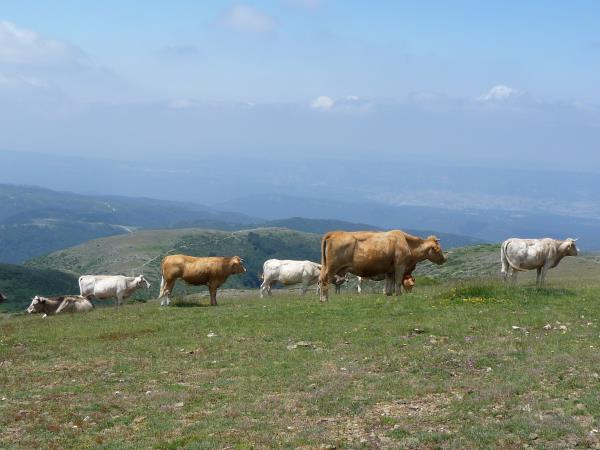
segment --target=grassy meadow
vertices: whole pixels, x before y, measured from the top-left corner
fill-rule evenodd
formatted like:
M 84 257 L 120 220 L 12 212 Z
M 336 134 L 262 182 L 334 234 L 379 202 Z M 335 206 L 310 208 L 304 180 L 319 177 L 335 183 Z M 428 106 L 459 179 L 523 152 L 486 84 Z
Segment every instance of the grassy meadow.
M 299 448 L 303 449 L 364 448 L 599 448 L 600 412 L 600 284 L 598 276 L 576 279 L 549 276 L 549 286 L 537 290 L 528 279 L 516 286 L 505 286 L 491 279 L 415 287 L 414 293 L 397 298 L 374 293 L 359 296 L 346 290 L 321 305 L 313 294 L 302 298 L 295 293 L 276 291 L 272 299 L 258 299 L 256 290 L 234 296 L 222 291 L 218 308 L 207 307 L 208 300 L 195 294 L 179 300 L 179 305 L 161 309 L 155 301 L 96 309 L 89 314 L 48 317 L 16 315 L 0 318 L 0 447 L 30 448 Z

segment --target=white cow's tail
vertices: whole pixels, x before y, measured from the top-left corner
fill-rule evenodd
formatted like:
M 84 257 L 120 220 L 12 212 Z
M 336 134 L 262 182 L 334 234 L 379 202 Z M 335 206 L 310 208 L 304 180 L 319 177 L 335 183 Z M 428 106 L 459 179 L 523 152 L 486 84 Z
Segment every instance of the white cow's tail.
M 78 283 L 80 291 L 80 296 L 84 296 L 84 293 L 83 280 L 85 276 L 80 276 L 78 280 Z
M 508 244 L 508 240 L 502 243 L 501 248 L 501 272 L 505 277 L 508 275 L 509 267 L 510 267 L 506 254 L 506 248 Z

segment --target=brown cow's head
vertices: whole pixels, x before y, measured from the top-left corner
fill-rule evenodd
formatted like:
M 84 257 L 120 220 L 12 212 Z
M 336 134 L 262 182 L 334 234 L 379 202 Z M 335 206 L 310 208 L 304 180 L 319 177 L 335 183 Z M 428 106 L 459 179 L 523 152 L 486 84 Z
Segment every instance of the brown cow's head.
M 436 264 L 440 265 L 446 262 L 446 257 L 443 253 L 442 248 L 440 244 L 440 240 L 435 236 L 430 236 L 425 240 L 429 242 L 427 242 L 426 259 L 430 260 Z
M 403 281 L 403 286 L 406 291 L 407 292 L 411 292 L 413 287 L 415 284 L 415 280 L 414 276 L 410 275 L 405 275 Z
M 231 273 L 236 274 L 246 273 L 246 269 L 244 265 L 244 262 L 242 258 L 238 256 L 235 256 L 231 258 Z

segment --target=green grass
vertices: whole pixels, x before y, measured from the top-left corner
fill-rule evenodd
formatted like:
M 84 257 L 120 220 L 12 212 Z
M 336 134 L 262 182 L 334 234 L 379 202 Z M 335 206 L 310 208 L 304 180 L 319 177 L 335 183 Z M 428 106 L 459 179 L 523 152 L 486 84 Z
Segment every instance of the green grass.
M 99 308 L 88 314 L 51 317 L 16 316 L 0 319 L 0 447 L 97 448 L 447 448 L 565 448 L 597 446 L 596 429 L 600 429 L 600 352 L 600 284 L 560 281 L 540 290 L 528 283 L 513 287 L 486 280 L 415 288 L 413 294 L 397 299 L 375 294 L 360 296 L 344 293 L 321 305 L 314 296 L 301 297 L 281 292 L 264 301 L 249 295 L 229 299 L 224 291 L 218 307 L 197 307 L 186 297 L 181 307 L 159 308 L 155 301 L 127 305 L 121 309 Z

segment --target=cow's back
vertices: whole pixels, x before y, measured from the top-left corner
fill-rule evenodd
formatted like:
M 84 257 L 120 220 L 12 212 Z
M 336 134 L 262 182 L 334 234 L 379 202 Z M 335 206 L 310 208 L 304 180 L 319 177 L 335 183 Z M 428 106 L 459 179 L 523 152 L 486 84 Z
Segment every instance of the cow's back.
M 125 289 L 125 276 L 119 275 L 101 275 L 95 277 L 93 292 L 93 296 L 100 299 L 109 298 L 116 296 L 118 292 Z
M 553 240 L 548 238 L 540 239 L 530 239 L 512 238 L 505 241 L 502 246 L 506 257 L 511 267 L 518 270 L 535 269 L 542 266 L 552 251 Z
M 397 252 L 403 252 L 408 256 L 410 252 L 403 232 L 396 230 L 385 232 L 373 232 L 369 231 L 355 232 L 343 232 L 339 231 L 328 233 L 324 238 L 324 245 L 331 247 L 324 253 L 326 266 L 342 267 L 357 275 L 369 277 L 389 272 L 394 269 L 394 263 L 397 258 Z M 326 260 L 331 257 L 333 261 Z
M 181 278 L 192 284 L 207 284 L 211 279 L 225 277 L 229 275 L 226 269 L 226 262 L 227 258 L 221 257 L 196 257 L 185 255 L 169 255 L 163 261 L 163 277 L 168 280 L 172 280 L 177 278 Z

